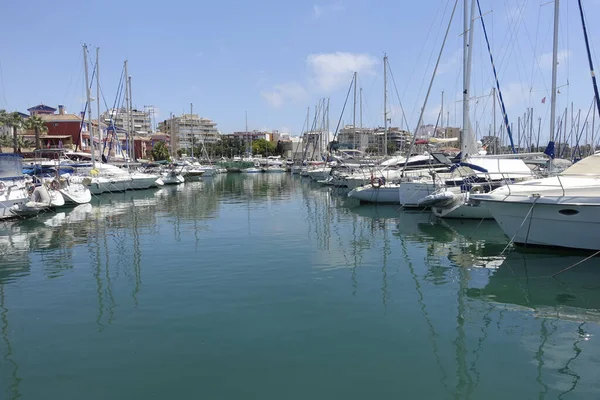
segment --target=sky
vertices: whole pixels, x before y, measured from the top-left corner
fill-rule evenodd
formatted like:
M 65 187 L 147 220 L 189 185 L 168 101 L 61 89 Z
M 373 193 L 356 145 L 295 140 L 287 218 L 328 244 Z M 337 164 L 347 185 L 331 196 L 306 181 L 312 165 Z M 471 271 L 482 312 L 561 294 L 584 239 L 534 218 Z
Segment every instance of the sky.
M 312 114 L 320 99 L 329 98 L 330 128 L 333 132 L 339 122 L 352 123 L 354 104 L 352 92 L 343 114 L 342 110 L 354 70 L 358 72 L 358 89 L 362 88 L 363 126 L 383 126 L 383 54 L 388 54 L 389 66 L 387 77 L 388 115 L 394 125 L 415 129 L 455 0 L 389 1 L 344 0 L 322 1 L 185 1 L 153 2 L 104 0 L 96 2 L 31 0 L 25 8 L 19 1 L 3 4 L 4 19 L 0 27 L 0 37 L 13 39 L 0 42 L 0 108 L 22 111 L 40 102 L 55 107 L 63 103 L 68 112 L 80 112 L 85 103 L 82 45 L 87 43 L 93 64 L 97 46 L 100 50 L 100 80 L 103 94 L 102 111 L 115 103 L 124 60 L 128 60 L 134 107 L 154 106 L 156 122 L 191 110 L 215 121 L 222 134 L 245 130 L 246 112 L 249 129 L 274 129 L 299 135 L 303 128 L 309 106 Z M 534 132 L 538 130 L 538 117 L 542 137 L 548 137 L 550 108 L 553 4 L 545 0 L 480 0 L 508 116 L 515 129 L 529 107 L 534 108 Z M 581 108 L 581 127 L 594 98 L 576 0 L 562 0 L 560 13 L 557 117 L 573 104 L 575 115 Z M 459 1 L 424 113 L 424 123 L 436 124 L 444 91 L 444 125 L 461 126 L 463 0 Z M 491 89 L 495 84 L 479 17 L 474 20 L 474 30 L 470 116 L 479 137 L 488 133 L 493 120 Z M 586 16 L 600 15 L 600 0 L 583 0 Z M 591 46 L 600 47 L 600 25 L 588 24 Z M 359 125 L 361 104 L 358 100 L 356 121 Z M 496 118 L 497 130 L 501 123 L 499 110 Z M 594 64 L 600 62 L 594 50 Z

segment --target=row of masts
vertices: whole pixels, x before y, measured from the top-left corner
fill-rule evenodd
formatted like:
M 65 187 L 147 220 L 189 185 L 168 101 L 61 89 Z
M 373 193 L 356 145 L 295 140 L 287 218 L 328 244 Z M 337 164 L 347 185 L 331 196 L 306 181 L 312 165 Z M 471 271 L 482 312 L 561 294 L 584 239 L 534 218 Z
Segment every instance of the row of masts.
M 131 90 L 131 78 L 128 73 L 128 61 L 124 60 L 125 94 L 126 111 L 128 116 L 127 120 L 128 124 L 127 129 L 128 131 L 126 139 L 127 155 L 129 160 L 135 159 L 134 136 L 134 123 L 132 113 L 133 108 Z M 90 141 L 90 147 L 93 166 L 95 168 L 96 159 L 92 121 L 92 117 L 91 104 L 92 100 L 91 93 L 91 87 L 89 79 L 88 64 L 88 47 L 84 43 L 83 48 L 84 72 L 85 76 L 87 104 L 86 110 L 88 114 L 88 130 Z M 99 64 L 99 48 L 96 48 L 96 61 L 95 68 L 96 90 L 97 120 L 98 152 L 99 159 L 101 159 L 102 153 L 102 147 L 103 140 L 100 127 L 101 120 L 100 105 L 101 94 Z

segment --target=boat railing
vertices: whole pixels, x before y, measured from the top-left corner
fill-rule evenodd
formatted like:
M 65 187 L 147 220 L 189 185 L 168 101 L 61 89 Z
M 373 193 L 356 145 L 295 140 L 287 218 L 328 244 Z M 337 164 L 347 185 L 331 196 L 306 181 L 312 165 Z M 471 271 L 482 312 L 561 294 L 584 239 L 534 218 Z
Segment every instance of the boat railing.
M 600 181 L 597 174 L 573 174 L 563 175 L 557 174 L 541 180 L 536 180 L 535 184 L 528 185 L 528 190 L 524 192 L 520 191 L 516 191 L 513 189 L 514 179 L 512 172 L 509 177 L 508 174 L 504 179 L 509 195 L 516 194 L 538 194 L 537 191 L 541 192 L 555 190 L 559 191 L 562 196 L 566 196 L 568 191 L 590 187 L 592 185 L 597 188 L 600 184 Z M 582 180 L 575 184 L 571 183 L 567 183 L 566 178 L 579 178 Z M 590 183 L 589 179 L 594 179 L 595 183 Z

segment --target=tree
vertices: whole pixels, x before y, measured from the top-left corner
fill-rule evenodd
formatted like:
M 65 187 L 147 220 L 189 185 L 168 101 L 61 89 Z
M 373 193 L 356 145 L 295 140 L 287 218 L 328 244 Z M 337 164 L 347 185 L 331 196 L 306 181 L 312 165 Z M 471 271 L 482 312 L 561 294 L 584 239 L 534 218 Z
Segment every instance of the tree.
M 24 127 L 29 130 L 34 130 L 35 134 L 35 145 L 36 149 L 41 149 L 41 142 L 40 135 L 46 134 L 49 131 L 43 120 L 38 116 L 31 116 L 31 117 L 24 121 Z
M 259 139 L 254 141 L 253 140 L 252 146 L 253 154 L 260 154 L 264 156 L 271 155 L 273 155 L 276 149 L 276 145 L 271 142 L 264 139 Z
M 4 127 L 7 126 L 8 122 L 8 118 L 9 114 L 4 109 L 0 109 L 0 141 L 3 143 L 0 143 L 0 154 L 2 151 L 2 146 L 7 145 L 4 143 L 6 138 L 4 134 L 5 134 Z
M 17 112 L 13 112 L 9 114 L 6 125 L 10 126 L 13 131 L 13 152 L 16 153 L 18 152 L 18 136 L 17 132 L 23 125 L 23 119 L 21 115 Z
M 378 152 L 378 148 L 374 146 L 370 146 L 365 149 L 365 153 L 370 154 L 374 154 Z
M 158 142 L 156 143 L 155 143 L 151 152 L 153 160 L 156 161 L 160 161 L 165 160 L 170 161 L 169 152 L 167 146 L 162 142 Z
M 391 155 L 395 153 L 398 149 L 397 144 L 394 142 L 388 142 L 387 145 L 387 154 Z

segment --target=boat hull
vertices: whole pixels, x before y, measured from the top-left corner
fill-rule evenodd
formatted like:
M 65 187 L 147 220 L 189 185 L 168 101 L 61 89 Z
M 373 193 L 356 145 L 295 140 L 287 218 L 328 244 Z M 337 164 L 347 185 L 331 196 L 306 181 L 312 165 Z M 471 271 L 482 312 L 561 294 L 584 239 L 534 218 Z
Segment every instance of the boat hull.
M 513 240 L 515 244 L 555 247 L 562 247 L 589 250 L 600 250 L 600 204 L 586 204 L 582 202 L 570 203 L 565 201 L 547 202 L 542 198 L 535 202 L 535 197 L 523 197 L 517 200 L 491 201 L 485 201 L 483 206 L 487 207 L 506 235 Z
M 357 199 L 362 202 L 384 204 L 400 204 L 399 187 L 396 185 L 392 186 L 382 186 L 380 187 L 366 186 L 355 188 L 348 193 L 348 197 Z

